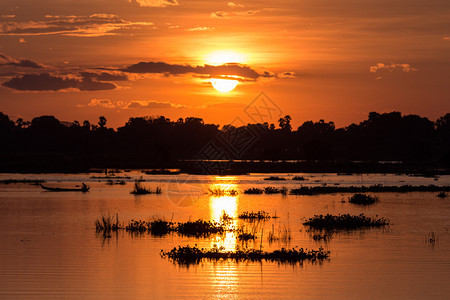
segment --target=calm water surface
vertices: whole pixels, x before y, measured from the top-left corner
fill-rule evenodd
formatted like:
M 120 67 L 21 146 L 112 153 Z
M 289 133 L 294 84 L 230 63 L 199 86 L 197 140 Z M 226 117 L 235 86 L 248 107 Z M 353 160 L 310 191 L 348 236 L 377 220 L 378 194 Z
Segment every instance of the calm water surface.
M 293 188 L 301 185 L 368 185 L 377 183 L 390 185 L 413 184 L 429 184 L 450 185 L 450 176 L 442 176 L 438 179 L 381 174 L 369 175 L 301 174 L 309 180 L 304 182 L 263 180 L 267 175 L 252 174 L 247 176 L 225 177 L 178 175 L 143 175 L 148 187 L 162 186 L 163 194 L 136 196 L 130 194 L 133 180 L 142 175 L 138 171 L 118 174 L 130 176 L 126 185 L 106 185 L 105 179 L 93 179 L 100 174 L 0 174 L 0 179 L 14 178 L 45 179 L 50 186 L 70 187 L 85 181 L 92 187 L 89 193 L 66 192 L 58 193 L 44 191 L 38 186 L 23 184 L 0 185 L 0 299 L 23 298 L 53 299 L 70 298 L 94 299 L 187 298 L 205 299 L 318 298 L 361 299 L 373 298 L 446 299 L 450 293 L 450 199 L 437 198 L 435 193 L 378 194 L 380 202 L 365 208 L 348 203 L 348 193 L 316 196 L 244 195 L 242 191 L 248 187 L 283 186 Z M 223 261 L 217 262 L 206 261 L 189 267 L 176 264 L 160 257 L 160 250 L 169 250 L 175 246 L 196 245 L 203 247 L 222 246 L 230 251 L 241 245 L 233 233 L 207 238 L 190 238 L 171 234 L 165 237 L 156 237 L 149 234 L 136 235 L 121 231 L 108 239 L 95 231 L 94 221 L 103 214 L 119 214 L 119 219 L 126 223 L 132 219 L 149 220 L 155 216 L 177 221 L 195 220 L 199 218 L 218 221 L 223 211 L 234 217 L 244 211 L 264 210 L 280 217 L 257 225 L 258 240 L 248 243 L 247 247 L 261 247 L 267 251 L 285 247 L 324 248 L 331 251 L 330 259 L 321 263 L 290 264 Z M 391 219 L 392 225 L 387 228 L 338 233 L 329 241 L 315 241 L 302 222 L 313 214 L 342 213 L 377 215 Z M 289 242 L 268 243 L 267 232 L 289 227 L 292 238 Z M 235 197 L 215 197 L 207 194 L 208 187 L 233 188 L 241 192 Z M 254 226 L 235 219 L 234 226 Z M 433 232 L 437 241 L 431 244 L 427 238 Z M 290 179 L 293 175 L 285 174 L 279 175 Z M 261 240 L 261 228 L 264 232 Z

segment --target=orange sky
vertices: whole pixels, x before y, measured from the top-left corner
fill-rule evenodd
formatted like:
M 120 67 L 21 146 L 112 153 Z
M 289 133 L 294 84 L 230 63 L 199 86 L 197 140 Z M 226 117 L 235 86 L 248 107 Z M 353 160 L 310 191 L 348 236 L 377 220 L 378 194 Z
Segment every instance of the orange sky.
M 450 110 L 450 2 L 442 0 L 349 1 L 324 0 L 290 1 L 214 1 L 158 0 L 20 1 L 2 0 L 0 6 L 0 110 L 14 118 L 21 117 L 26 119 L 45 114 L 51 114 L 64 121 L 95 121 L 103 114 L 111 127 L 121 126 L 132 116 L 163 115 L 172 119 L 191 116 L 203 117 L 207 122 L 226 124 L 238 118 L 244 123 L 252 121 L 244 110 L 263 90 L 280 110 L 264 121 L 275 122 L 280 115 L 291 114 L 295 127 L 307 120 L 331 120 L 342 126 L 365 119 L 370 111 L 386 112 L 396 110 L 406 114 L 418 114 L 434 120 Z M 240 83 L 230 93 L 220 93 L 211 86 L 210 79 L 222 75 L 239 76 Z

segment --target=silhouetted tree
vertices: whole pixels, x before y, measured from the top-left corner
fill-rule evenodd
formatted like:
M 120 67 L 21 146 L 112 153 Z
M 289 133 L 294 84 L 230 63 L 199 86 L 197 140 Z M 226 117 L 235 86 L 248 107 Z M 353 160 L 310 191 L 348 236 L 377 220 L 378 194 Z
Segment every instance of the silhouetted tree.
M 98 126 L 99 124 L 100 128 L 104 128 L 105 127 L 107 123 L 107 119 L 103 116 L 100 116 L 99 119 Z
M 279 126 L 282 130 L 287 131 L 291 131 L 292 129 L 292 127 L 290 123 L 291 119 L 292 118 L 288 115 L 287 115 L 284 117 L 279 119 Z

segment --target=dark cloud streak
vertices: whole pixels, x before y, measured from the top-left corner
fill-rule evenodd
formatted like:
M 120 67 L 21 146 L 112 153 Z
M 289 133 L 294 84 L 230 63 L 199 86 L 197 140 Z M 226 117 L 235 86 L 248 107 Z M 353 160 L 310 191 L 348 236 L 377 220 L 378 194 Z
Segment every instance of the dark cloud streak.
M 170 64 L 162 62 L 139 62 L 139 63 L 131 65 L 121 70 L 121 71 L 131 73 L 155 73 L 164 74 L 168 76 L 173 75 L 195 74 L 200 75 L 210 75 L 211 77 L 218 76 L 238 76 L 255 80 L 261 77 L 274 77 L 274 75 L 266 71 L 261 74 L 256 71 L 249 66 L 235 63 L 231 63 L 222 65 L 215 66 L 211 65 L 197 66 L 173 64 Z
M 28 74 L 10 79 L 9 81 L 3 83 L 2 85 L 9 88 L 21 91 L 56 91 L 73 88 L 82 91 L 112 90 L 116 88 L 115 84 L 108 82 L 102 82 L 93 80 L 89 78 L 69 78 L 60 76 L 52 75 L 48 73 L 42 73 L 38 74 Z

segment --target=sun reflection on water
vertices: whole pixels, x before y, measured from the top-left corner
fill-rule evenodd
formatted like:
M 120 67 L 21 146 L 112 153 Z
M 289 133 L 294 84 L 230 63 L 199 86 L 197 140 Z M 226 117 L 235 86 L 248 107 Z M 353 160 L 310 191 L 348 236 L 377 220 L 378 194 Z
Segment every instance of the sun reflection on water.
M 233 219 L 229 221 L 229 226 L 233 228 L 237 228 L 237 210 L 239 201 L 239 197 L 235 191 L 237 192 L 236 177 L 216 177 L 209 188 L 213 191 L 222 191 L 223 193 L 211 195 L 209 200 L 210 208 L 210 219 L 216 222 L 220 222 L 224 213 Z M 235 232 L 226 232 L 224 235 L 215 237 L 211 242 L 211 247 L 215 244 L 219 247 L 224 247 L 226 251 L 235 251 L 237 242 Z

